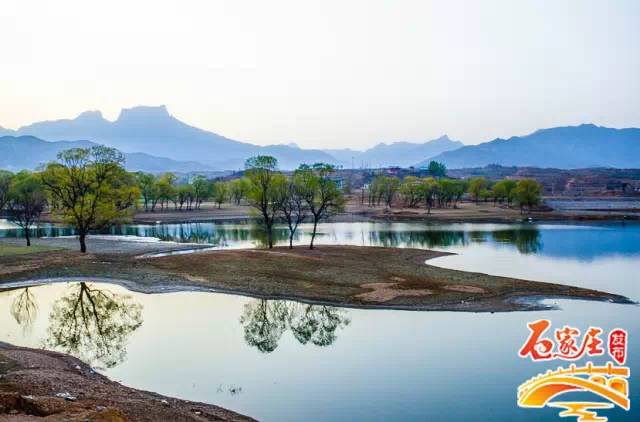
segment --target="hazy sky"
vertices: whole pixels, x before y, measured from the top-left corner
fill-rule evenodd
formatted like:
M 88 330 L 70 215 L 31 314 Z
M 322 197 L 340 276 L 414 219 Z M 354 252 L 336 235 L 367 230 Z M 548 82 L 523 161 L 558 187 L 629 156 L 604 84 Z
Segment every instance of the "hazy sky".
M 3 0 L 0 9 L 0 125 L 11 128 L 39 120 L 74 117 L 83 110 L 101 110 L 108 119 L 115 119 L 121 107 L 166 104 L 173 115 L 189 123 L 233 138 L 261 144 L 295 142 L 305 147 L 365 147 L 381 141 L 431 139 L 444 133 L 470 144 L 498 137 L 526 133 L 541 127 L 589 122 L 616 127 L 640 126 L 640 1 L 533 0 L 529 1 L 436 1 L 416 0 L 267 1 L 51 0 Z

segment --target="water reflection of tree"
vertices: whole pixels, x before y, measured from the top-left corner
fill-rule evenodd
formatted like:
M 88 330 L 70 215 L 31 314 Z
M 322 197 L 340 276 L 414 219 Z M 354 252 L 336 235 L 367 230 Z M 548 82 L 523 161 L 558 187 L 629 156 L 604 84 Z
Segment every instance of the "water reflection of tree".
M 346 311 L 336 308 L 326 306 L 297 304 L 294 311 L 290 319 L 290 327 L 296 339 L 302 344 L 311 343 L 318 346 L 327 346 L 332 344 L 337 338 L 337 329 L 345 327 L 350 322 L 345 315 Z
M 244 312 L 240 320 L 244 327 L 246 343 L 251 346 L 255 347 L 262 352 L 268 353 L 276 349 L 279 341 L 282 335 L 287 328 L 287 320 L 288 312 L 286 302 L 282 301 L 270 301 L 261 299 L 253 301 L 245 305 Z
M 107 290 L 96 288 L 83 282 L 72 286 L 71 292 L 56 301 L 49 317 L 50 323 L 46 345 L 50 347 L 61 349 L 92 364 L 100 364 L 107 368 L 113 367 L 124 361 L 126 354 L 126 344 L 129 336 L 142 325 L 142 305 L 132 302 L 130 295 L 117 294 Z
M 266 235 L 263 229 L 255 223 L 230 225 L 206 223 L 185 223 L 183 224 L 174 224 L 147 226 L 115 226 L 110 229 L 110 234 L 121 235 L 131 235 L 147 237 L 156 237 L 161 240 L 170 241 L 196 243 L 207 243 L 224 246 L 230 243 L 247 242 L 256 242 L 259 247 L 266 242 Z M 274 240 L 281 241 L 288 240 L 288 228 L 276 227 L 274 231 Z
M 387 231 L 371 231 L 369 234 L 370 243 L 375 246 L 396 247 L 402 246 L 407 247 L 420 247 L 424 248 L 445 247 L 460 245 L 466 245 L 468 242 L 464 231 L 443 231 L 439 230 L 409 231 L 397 231 L 389 230 Z
M 465 246 L 470 243 L 484 243 L 491 239 L 497 242 L 515 245 L 519 252 L 525 254 L 536 253 L 540 251 L 542 247 L 539 230 L 532 228 L 515 229 L 492 231 L 457 231 L 435 230 L 413 231 L 401 231 L 385 230 L 369 232 L 369 241 L 372 245 L 388 247 L 417 247 L 426 248 L 460 246 Z
M 492 232 L 492 236 L 495 242 L 514 244 L 521 254 L 531 254 L 539 252 L 542 248 L 541 236 L 539 230 L 535 229 L 516 229 L 512 230 L 501 230 Z
M 35 297 L 28 287 L 21 290 L 21 293 L 15 298 L 11 305 L 10 312 L 13 317 L 22 328 L 25 333 L 30 331 L 37 317 L 38 311 L 38 306 L 35 300 Z
M 296 339 L 302 344 L 311 343 L 318 346 L 329 346 L 337 339 L 337 331 L 350 323 L 345 310 L 333 307 L 318 305 L 308 305 L 285 301 L 258 299 L 246 304 L 240 321 L 244 328 L 246 343 L 264 353 L 269 353 L 275 350 L 278 346 L 279 341 L 285 331 L 290 330 Z

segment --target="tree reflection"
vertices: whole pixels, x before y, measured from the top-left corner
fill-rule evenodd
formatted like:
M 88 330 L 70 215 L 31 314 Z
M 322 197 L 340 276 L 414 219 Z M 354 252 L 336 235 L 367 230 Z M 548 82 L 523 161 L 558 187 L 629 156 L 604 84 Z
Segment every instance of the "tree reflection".
M 132 302 L 130 295 L 117 294 L 107 290 L 96 288 L 83 282 L 72 287 L 70 293 L 57 300 L 54 304 L 50 316 L 50 325 L 48 331 L 47 346 L 61 349 L 91 364 L 100 364 L 107 368 L 113 367 L 124 361 L 126 354 L 126 344 L 129 336 L 142 325 L 142 305 Z
M 535 229 L 517 229 L 513 230 L 501 230 L 492 232 L 493 239 L 497 242 L 514 244 L 518 251 L 523 254 L 531 254 L 539 252 L 542 248 L 542 244 L 539 230 Z
M 246 343 L 265 353 L 271 352 L 277 348 L 279 340 L 286 329 L 288 312 L 284 301 L 271 301 L 263 300 L 257 300 L 245 305 L 244 312 L 240 320 L 244 327 Z
M 264 353 L 270 353 L 278 347 L 279 340 L 288 328 L 301 344 L 311 343 L 318 346 L 329 346 L 337 339 L 337 331 L 347 326 L 350 322 L 344 310 L 335 307 L 316 305 L 309 305 L 279 300 L 258 299 L 246 304 L 240 321 L 244 328 L 246 343 Z
M 372 245 L 387 247 L 419 247 L 423 248 L 446 247 L 461 245 L 466 245 L 468 242 L 464 231 L 425 230 L 421 231 L 405 231 L 380 230 L 369 232 L 369 240 Z
M 514 245 L 520 253 L 525 254 L 538 253 L 542 248 L 540 231 L 535 228 L 517 228 L 515 229 L 491 231 L 477 230 L 465 231 L 443 230 L 404 231 L 382 230 L 369 232 L 369 243 L 376 246 L 393 247 L 410 247 L 427 248 L 442 247 L 465 246 L 469 244 L 482 243 L 492 240 L 496 242 Z
M 341 309 L 327 306 L 296 304 L 295 309 L 292 313 L 290 320 L 290 327 L 296 339 L 302 344 L 307 344 L 309 341 L 318 346 L 327 346 L 332 344 L 337 338 L 337 328 L 343 329 L 350 322 L 346 315 L 346 311 Z
M 10 310 L 11 314 L 15 320 L 22 328 L 25 333 L 30 331 L 37 317 L 38 311 L 38 306 L 35 300 L 35 297 L 28 287 L 23 289 L 19 295 L 13 300 Z

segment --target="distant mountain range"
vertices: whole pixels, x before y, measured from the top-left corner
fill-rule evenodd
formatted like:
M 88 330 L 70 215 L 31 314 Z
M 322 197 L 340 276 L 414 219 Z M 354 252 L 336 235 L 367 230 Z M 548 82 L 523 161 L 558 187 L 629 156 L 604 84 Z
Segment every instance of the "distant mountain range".
M 271 155 L 277 158 L 282 169 L 292 169 L 303 163 L 325 162 L 338 165 L 373 168 L 395 166 L 405 167 L 426 165 L 430 160 L 442 161 L 450 168 L 480 167 L 491 164 L 510 166 L 525 166 L 567 168 L 601 167 L 640 168 L 640 129 L 613 129 L 589 124 L 540 130 L 528 135 L 494 140 L 477 145 L 466 146 L 445 136 L 422 143 L 396 142 L 388 144 L 382 143 L 364 151 L 348 149 L 302 149 L 295 144 L 260 146 L 235 140 L 188 125 L 171 116 L 165 106 L 153 107 L 141 106 L 122 110 L 116 121 L 106 120 L 99 111 L 87 111 L 72 119 L 38 122 L 13 130 L 0 128 L 0 136 L 6 135 L 10 138 L 0 138 L 0 167 L 15 169 L 23 167 L 33 168 L 35 164 L 52 159 L 59 150 L 89 142 L 115 147 L 127 154 L 128 168 L 157 172 L 166 171 L 198 171 L 231 170 L 242 168 L 246 159 L 255 155 Z
M 6 169 L 14 172 L 25 169 L 33 170 L 50 161 L 55 160 L 58 152 L 72 148 L 89 148 L 98 144 L 88 141 L 70 141 L 48 142 L 32 136 L 5 136 L 0 138 L 0 169 Z M 169 171 L 176 172 L 211 171 L 215 169 L 196 162 L 178 161 L 142 153 L 124 153 L 126 161 L 124 166 L 131 171 L 141 171 L 157 173 Z
M 329 149 L 324 151 L 343 163 L 348 167 L 354 166 L 357 168 L 362 166 L 371 168 L 396 166 L 401 167 L 408 167 L 414 165 L 421 158 L 427 159 L 444 152 L 454 150 L 464 146 L 462 142 L 451 140 L 446 134 L 439 138 L 423 143 L 397 142 L 388 144 L 382 143 L 364 151 L 348 149 Z
M 450 168 L 460 168 L 481 167 L 492 164 L 508 166 L 550 167 L 564 169 L 598 167 L 625 168 L 640 168 L 640 128 L 616 129 L 596 126 L 591 123 L 578 126 L 559 127 L 539 130 L 527 136 L 498 139 L 472 146 L 464 146 L 458 149 L 441 153 L 431 159 L 443 162 Z M 430 160 L 424 160 L 417 165 L 425 165 Z
M 85 139 L 116 148 L 124 152 L 142 152 L 181 161 L 196 161 L 212 168 L 226 170 L 242 168 L 246 159 L 257 154 L 276 156 L 282 168 L 294 168 L 303 162 L 335 162 L 334 158 L 320 150 L 303 150 L 293 147 L 281 145 L 263 147 L 229 139 L 215 133 L 196 128 L 180 121 L 169 114 L 165 106 L 153 107 L 141 106 L 122 110 L 117 120 L 113 122 L 105 119 L 99 111 L 87 111 L 72 119 L 39 122 L 24 126 L 15 131 L 0 131 L 0 135 L 28 135 L 51 141 Z

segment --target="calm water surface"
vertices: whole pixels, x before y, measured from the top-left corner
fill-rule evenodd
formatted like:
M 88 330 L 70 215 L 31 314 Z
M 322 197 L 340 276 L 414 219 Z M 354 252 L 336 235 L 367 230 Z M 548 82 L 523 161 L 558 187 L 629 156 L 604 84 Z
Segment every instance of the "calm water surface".
M 66 283 L 17 289 L 0 293 L 0 340 L 22 345 L 55 348 L 81 357 L 109 376 L 128 385 L 187 399 L 217 404 L 265 420 L 559 420 L 556 409 L 519 409 L 515 403 L 518 384 L 560 363 L 534 363 L 516 356 L 527 335 L 526 322 L 548 317 L 556 328 L 568 324 L 584 330 L 590 325 L 627 328 L 630 338 L 629 358 L 632 411 L 606 410 L 610 420 L 638 420 L 640 351 L 640 307 L 581 301 L 546 301 L 561 306 L 561 310 L 484 314 L 343 309 L 284 301 L 269 301 L 230 295 L 192 292 L 149 295 L 130 292 L 120 286 L 88 282 Z M 434 265 L 599 288 L 640 300 L 640 225 L 567 226 L 563 225 L 479 225 L 473 224 L 428 226 L 416 224 L 341 223 L 322 225 L 319 243 L 435 248 L 459 253 L 429 261 Z M 184 238 L 206 232 L 210 242 L 227 247 L 245 247 L 261 243 L 251 225 L 192 224 L 164 226 L 135 226 L 121 229 L 127 233 L 145 236 Z M 71 311 L 85 305 L 91 317 L 84 321 Z M 308 237 L 306 226 L 296 241 L 304 244 Z

